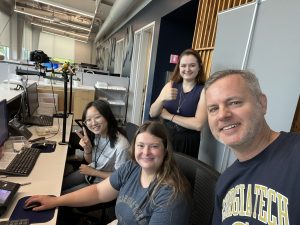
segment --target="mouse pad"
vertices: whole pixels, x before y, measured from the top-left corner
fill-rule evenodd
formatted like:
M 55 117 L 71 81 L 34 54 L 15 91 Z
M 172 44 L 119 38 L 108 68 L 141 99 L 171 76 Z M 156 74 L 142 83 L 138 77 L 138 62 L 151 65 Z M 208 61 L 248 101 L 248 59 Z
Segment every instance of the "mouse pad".
M 25 196 L 19 200 L 10 217 L 10 220 L 12 220 L 28 218 L 30 222 L 30 224 L 35 223 L 42 223 L 50 221 L 53 217 L 54 215 L 55 209 L 48 210 L 44 211 L 40 211 L 36 212 L 36 211 L 27 210 L 27 211 L 23 209 L 24 202 L 25 202 L 27 198 L 32 197 L 30 196 Z
M 31 145 L 32 148 L 36 148 L 40 149 L 40 153 L 49 153 L 54 152 L 56 147 L 56 143 L 46 143 L 44 147 L 43 145 L 42 148 L 40 143 L 35 143 Z

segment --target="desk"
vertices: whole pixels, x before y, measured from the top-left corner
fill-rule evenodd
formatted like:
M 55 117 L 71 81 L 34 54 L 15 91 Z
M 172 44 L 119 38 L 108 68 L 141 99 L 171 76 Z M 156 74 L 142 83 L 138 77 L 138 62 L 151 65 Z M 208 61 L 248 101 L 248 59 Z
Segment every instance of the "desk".
M 23 91 L 24 90 L 11 90 L 11 88 L 15 88 L 16 86 L 17 85 L 6 84 L 8 83 L 4 84 L 6 83 L 0 83 L 0 101 L 4 99 L 6 99 L 8 103 L 12 101 L 18 97 Z
M 30 185 L 21 186 L 12 203 L 7 211 L 0 220 L 8 220 L 18 200 L 24 196 L 40 194 L 53 195 L 60 195 L 67 152 L 68 145 L 59 145 L 58 142 L 60 142 L 62 138 L 61 132 L 57 133 L 59 134 L 48 140 L 56 141 L 57 143 L 55 151 L 52 153 L 41 153 L 32 171 L 28 177 L 14 177 L 0 178 L 3 180 L 9 181 L 22 184 L 22 183 L 31 182 Z M 72 115 L 69 115 L 67 122 L 66 136 L 66 140 L 69 140 L 72 124 Z M 36 225 L 55 225 L 57 218 L 57 208 L 55 211 L 54 218 L 50 221 L 46 223 L 40 223 Z M 34 125 L 28 129 L 33 133 L 32 138 L 37 138 Z M 58 119 L 54 118 L 54 125 L 57 125 Z M 62 129 L 62 119 L 60 119 L 60 132 Z
M 80 85 L 77 87 L 72 86 L 72 110 L 71 110 L 74 114 L 74 119 L 81 119 L 82 117 L 82 113 L 85 107 L 89 102 L 94 100 L 95 96 L 95 88 L 92 86 L 88 86 Z M 64 103 L 64 91 L 63 82 L 59 81 L 56 81 L 56 84 L 46 84 L 42 81 L 38 81 L 28 80 L 28 84 L 33 84 L 31 83 L 37 82 L 38 84 L 38 93 L 52 93 L 52 87 L 55 94 L 58 94 L 58 111 L 63 111 Z M 9 79 L 10 85 L 14 84 L 14 88 L 17 84 L 21 84 L 21 81 L 17 80 L 15 80 Z M 1 85 L 7 89 L 7 84 L 8 80 L 4 80 L 2 84 Z M 68 102 L 67 107 L 69 107 L 69 92 L 70 94 L 69 86 L 69 82 L 68 84 L 68 93 L 67 100 Z M 68 108 L 66 112 L 69 112 Z M 1 100 L 2 95 L 0 99 Z
M 74 115 L 74 119 L 81 119 L 82 117 L 82 113 L 85 107 L 89 102 L 94 100 L 95 96 L 95 88 L 90 86 L 79 86 L 77 87 L 73 87 L 72 90 L 72 111 Z M 61 111 L 63 110 L 64 98 L 64 90 L 62 84 L 53 84 L 53 89 L 55 94 L 58 94 L 58 110 Z M 50 84 L 44 84 L 40 81 L 38 88 L 38 93 L 52 93 L 52 88 Z M 67 99 L 68 103 L 67 106 L 69 109 L 69 102 L 70 98 L 69 97 L 70 91 L 68 88 L 68 95 Z

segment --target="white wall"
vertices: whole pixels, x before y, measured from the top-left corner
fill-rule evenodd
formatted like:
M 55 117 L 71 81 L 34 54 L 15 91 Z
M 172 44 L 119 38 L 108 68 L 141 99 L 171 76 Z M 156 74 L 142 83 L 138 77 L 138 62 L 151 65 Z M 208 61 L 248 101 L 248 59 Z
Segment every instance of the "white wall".
M 45 33 L 41 33 L 40 35 L 39 44 L 38 46 L 39 50 L 43 50 L 49 57 L 54 57 L 63 58 L 67 59 L 74 60 L 75 51 L 74 50 L 75 45 L 74 40 L 50 34 Z
M 219 70 L 231 68 L 238 69 L 245 68 L 255 73 L 259 80 L 262 90 L 266 95 L 268 99 L 268 107 L 266 119 L 271 128 L 276 131 L 290 131 L 300 92 L 299 86 L 300 82 L 300 66 L 299 62 L 300 54 L 300 32 L 297 28 L 297 23 L 300 19 L 300 2 L 292 0 L 266 0 L 259 3 L 257 12 L 255 3 L 231 10 L 226 11 L 218 15 L 218 26 L 216 36 L 216 41 L 212 64 L 212 72 Z M 217 170 L 222 171 L 234 161 L 235 157 L 228 147 L 213 140 L 209 131 L 206 135 L 203 131 L 203 137 L 201 140 L 200 159 L 205 159 L 207 163 L 214 166 Z M 252 37 L 251 42 L 247 45 L 248 37 Z M 256 17 L 256 21 L 251 19 Z
M 1 12 L 0 13 L 0 45 L 2 45 L 8 47 L 9 47 L 10 43 L 10 20 L 9 22 L 10 18 L 7 15 Z
M 74 55 L 75 53 L 75 60 L 73 60 L 77 63 L 91 63 L 92 61 L 92 45 L 90 44 L 82 43 L 84 42 L 75 41 L 75 49 Z
M 73 60 L 77 63 L 81 63 L 82 62 L 87 63 L 91 63 L 92 57 L 91 50 L 92 52 L 91 44 L 87 43 L 87 44 L 82 42 L 76 41 L 72 39 L 59 36 L 41 32 L 40 35 L 38 48 L 39 50 L 43 50 L 49 57 L 54 57 L 63 58 L 71 60 Z
M 21 60 L 21 48 L 24 48 L 29 51 L 36 50 L 42 50 L 50 57 L 66 58 L 67 59 L 73 60 L 77 63 L 95 63 L 95 57 L 93 57 L 92 44 L 90 43 L 83 43 L 72 39 L 54 35 L 41 32 L 39 36 L 38 34 L 41 30 L 31 25 L 29 21 L 24 21 L 24 15 L 23 17 L 14 13 L 10 17 L 0 11 L 0 45 L 9 47 L 10 51 L 10 59 L 17 60 Z
M 10 38 L 9 49 L 10 53 L 9 54 L 10 59 L 18 60 L 17 49 L 17 44 L 18 28 L 17 24 L 18 19 L 17 14 L 12 14 L 12 16 L 10 18 Z
M 23 37 L 22 47 L 26 49 L 27 50 L 31 51 L 32 49 L 32 31 L 31 24 L 29 22 L 25 22 L 24 26 Z

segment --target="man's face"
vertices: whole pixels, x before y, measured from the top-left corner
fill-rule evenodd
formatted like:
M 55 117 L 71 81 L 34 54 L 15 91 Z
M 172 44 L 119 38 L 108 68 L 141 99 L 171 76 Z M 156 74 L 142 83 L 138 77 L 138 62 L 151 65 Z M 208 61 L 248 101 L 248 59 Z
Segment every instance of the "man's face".
M 206 91 L 206 101 L 208 113 L 208 120 L 211 131 L 217 140 L 235 149 L 241 148 L 246 149 L 256 139 L 264 120 L 264 115 L 266 111 L 266 100 L 264 95 L 261 96 L 259 100 L 252 95 L 243 78 L 234 74 L 215 81 Z

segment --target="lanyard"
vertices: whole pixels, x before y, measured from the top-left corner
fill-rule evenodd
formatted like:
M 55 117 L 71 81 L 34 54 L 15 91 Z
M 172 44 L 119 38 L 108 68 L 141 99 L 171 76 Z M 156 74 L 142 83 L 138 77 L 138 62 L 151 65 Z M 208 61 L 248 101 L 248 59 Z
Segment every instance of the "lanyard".
M 98 140 L 97 146 L 95 150 L 94 160 L 95 168 L 96 170 L 97 166 L 97 162 L 102 154 L 104 150 L 108 144 L 109 142 L 109 138 L 103 148 L 100 149 L 100 153 L 98 157 L 96 159 L 97 151 L 98 153 L 98 148 L 100 140 L 100 137 Z

